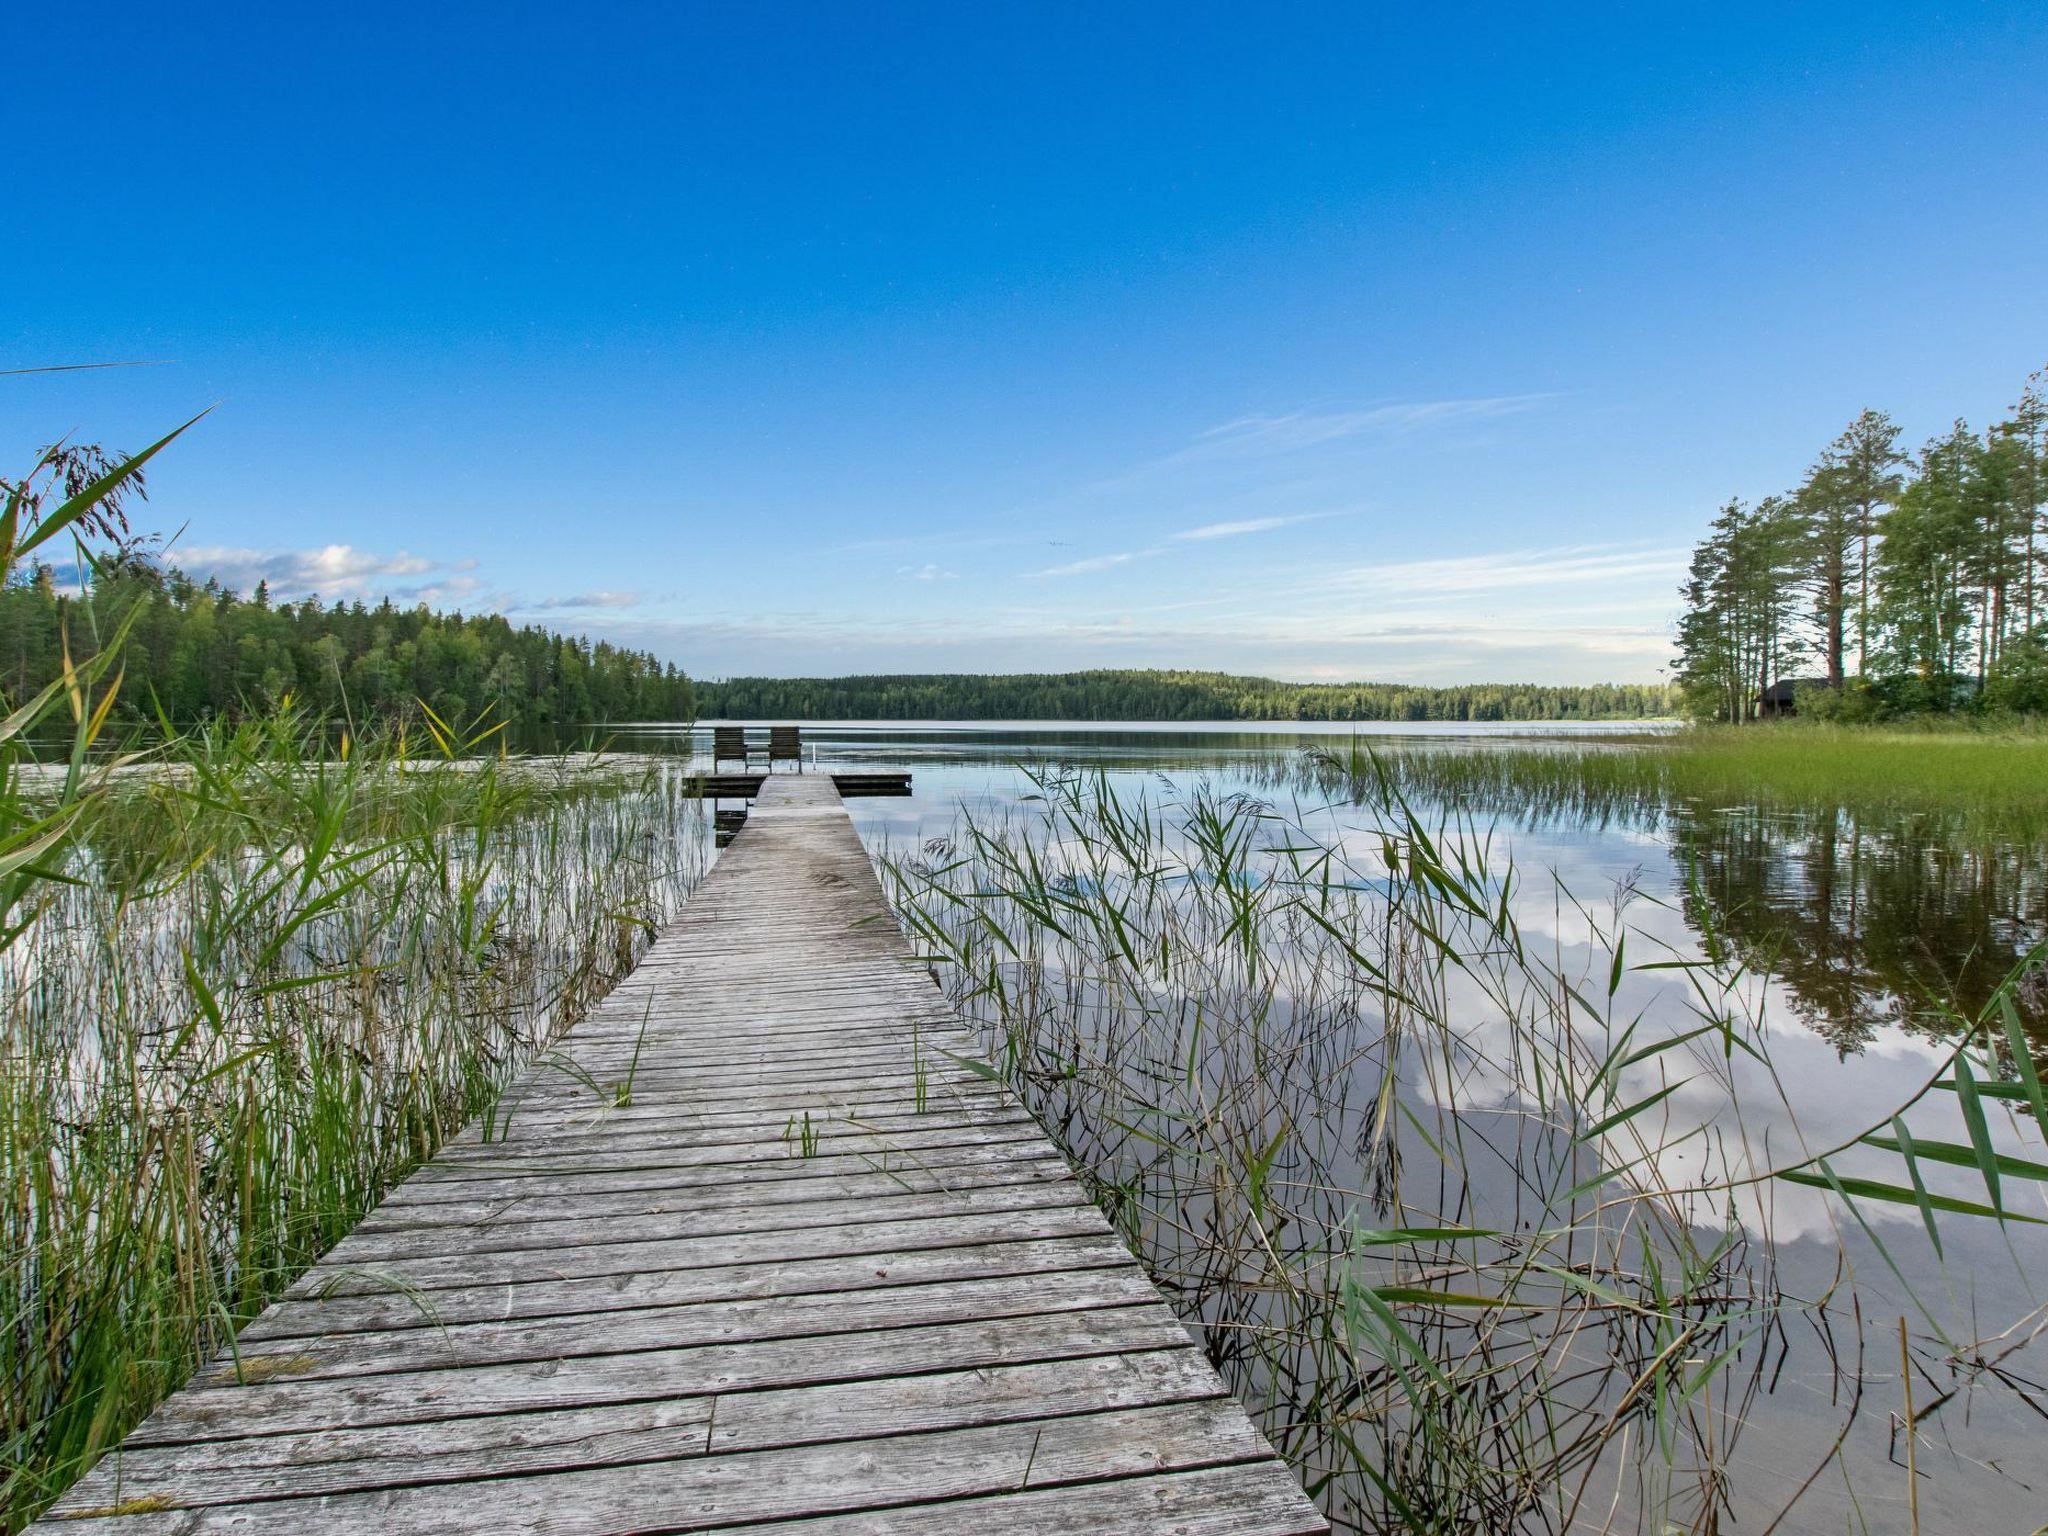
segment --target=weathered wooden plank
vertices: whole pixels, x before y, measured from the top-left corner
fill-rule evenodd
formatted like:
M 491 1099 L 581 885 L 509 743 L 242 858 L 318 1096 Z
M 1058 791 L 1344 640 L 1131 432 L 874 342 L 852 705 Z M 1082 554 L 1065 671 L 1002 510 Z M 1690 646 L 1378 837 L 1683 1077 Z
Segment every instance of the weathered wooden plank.
M 954 1238 L 962 1244 L 1015 1236 L 1092 1235 L 1109 1230 L 1099 1210 L 1067 1188 L 1046 1189 L 1044 1205 L 962 1213 L 949 1208 L 918 1217 L 834 1223 L 797 1227 L 776 1224 L 755 1232 L 710 1234 L 692 1238 L 631 1238 L 625 1241 L 506 1252 L 483 1258 L 468 1253 L 369 1263 L 342 1262 L 330 1255 L 285 1293 L 292 1299 L 469 1288 L 484 1280 L 499 1286 L 711 1266 L 725 1262 L 863 1253 Z
M 942 1062 L 922 1070 L 914 1063 L 891 1063 L 888 1070 L 848 1067 L 840 1077 L 820 1080 L 831 1064 L 820 1063 L 800 1071 L 735 1072 L 710 1082 L 657 1073 L 590 1074 L 597 1086 L 573 1079 L 503 1104 L 495 1118 L 498 1140 L 525 1142 L 559 1127 L 590 1134 L 606 1134 L 675 1119 L 692 1126 L 772 1122 L 776 1114 L 794 1108 L 839 1108 L 853 1115 L 897 1116 L 946 1114 L 1015 1120 L 1021 1112 L 994 1084 Z
M 712 1186 L 737 1189 L 751 1183 L 804 1179 L 927 1174 L 935 1187 L 953 1187 L 954 1173 L 975 1167 L 989 1172 L 1005 1161 L 1028 1161 L 1063 1170 L 1066 1165 L 1035 1131 L 1021 1131 L 1014 1139 L 902 1149 L 886 1156 L 858 1150 L 790 1160 L 785 1147 L 742 1148 L 739 1155 L 703 1161 L 630 1159 L 577 1172 L 572 1183 L 552 1184 L 546 1174 L 531 1167 L 499 1171 L 477 1168 L 467 1178 L 412 1179 L 376 1210 L 380 1220 L 388 1214 L 392 1225 L 404 1225 L 414 1208 L 457 1202 L 499 1203 L 507 1197 L 529 1197 L 552 1188 L 590 1193 Z
M 243 1331 L 242 1342 L 271 1349 L 292 1338 L 415 1328 L 450 1328 L 471 1323 L 513 1324 L 522 1321 L 708 1300 L 858 1289 L 871 1286 L 1088 1267 L 1101 1250 L 1127 1261 L 1120 1243 L 1096 1230 L 1057 1236 L 1025 1235 L 978 1243 L 960 1242 L 961 1234 L 942 1223 L 926 1226 L 928 1247 L 906 1246 L 818 1256 L 777 1257 L 690 1268 L 507 1285 L 487 1283 L 417 1295 L 390 1288 L 359 1295 L 318 1297 L 277 1303 Z M 1033 1228 L 1063 1224 L 1040 1220 Z
M 929 1091 L 921 1111 L 907 1083 L 900 1099 L 850 1104 L 796 1092 L 740 1102 L 725 1111 L 683 1103 L 667 1121 L 637 1092 L 630 1110 L 599 1107 L 537 1111 L 529 1122 L 523 1109 L 486 1135 L 451 1144 L 419 1173 L 450 1178 L 465 1169 L 537 1162 L 560 1162 L 566 1171 L 617 1164 L 628 1156 L 659 1153 L 664 1161 L 723 1162 L 751 1147 L 774 1146 L 791 1162 L 818 1156 L 820 1138 L 838 1138 L 847 1144 L 835 1152 L 900 1143 L 904 1147 L 961 1145 L 971 1140 L 991 1143 L 1043 1135 L 1035 1121 L 1015 1103 L 986 1098 L 964 1102 L 942 1088 Z M 808 1113 L 811 1141 L 800 1135 Z
M 733 1126 L 694 1126 L 684 1117 L 674 1130 L 662 1130 L 659 1125 L 628 1122 L 608 1130 L 600 1125 L 571 1133 L 471 1140 L 451 1145 L 428 1167 L 443 1168 L 479 1163 L 494 1165 L 527 1159 L 572 1157 L 581 1152 L 633 1153 L 654 1150 L 694 1151 L 762 1141 L 762 1133 L 777 1123 L 770 1117 Z M 949 1144 L 979 1132 L 1001 1133 L 1030 1123 L 1021 1112 L 967 1109 L 952 1113 L 943 1105 L 920 1116 L 908 1103 L 897 1116 L 867 1116 L 858 1121 L 835 1119 L 818 1127 L 819 1134 L 884 1146 L 896 1139 L 904 1145 Z M 787 1139 L 783 1138 L 784 1154 L 789 1156 Z M 994 1133 L 988 1139 L 1008 1139 Z
M 1157 1301 L 1144 1280 L 1127 1270 L 1099 1265 L 1077 1269 L 772 1297 L 707 1299 L 683 1305 L 530 1322 L 440 1326 L 424 1337 L 416 1329 L 384 1334 L 326 1333 L 251 1353 L 249 1346 L 193 1376 L 192 1386 L 233 1388 L 273 1370 L 286 1370 L 292 1380 L 459 1368 L 724 1343 L 860 1332 L 974 1318 L 1021 1316 L 1081 1307 L 1136 1305 Z
M 867 1509 L 1130 1477 L 1169 1470 L 1255 1463 L 1268 1453 L 1234 1404 L 1210 1400 L 1015 1423 L 495 1479 L 482 1502 L 474 1485 L 450 1484 L 195 1508 L 174 1529 L 191 1532 L 297 1533 L 314 1514 L 325 1525 L 406 1533 L 475 1531 L 482 1521 L 494 1529 L 546 1529 L 553 1536 L 605 1536 L 626 1532 L 711 1530 L 725 1524 Z
M 790 1386 L 813 1382 L 883 1379 L 938 1370 L 1032 1362 L 1175 1347 L 1188 1337 L 1156 1301 L 1108 1308 L 989 1317 L 872 1332 L 771 1339 L 494 1366 L 298 1381 L 284 1371 L 291 1358 L 271 1366 L 266 1379 L 239 1386 L 190 1385 L 172 1396 L 128 1438 L 130 1446 L 158 1445 L 358 1425 L 416 1423 L 475 1415 Z
M 798 1192 L 782 1203 L 746 1202 L 665 1210 L 633 1222 L 581 1214 L 532 1219 L 517 1211 L 460 1229 L 439 1225 L 358 1232 L 323 1259 L 314 1284 L 326 1286 L 325 1272 L 371 1267 L 425 1279 L 439 1273 L 430 1266 L 441 1260 L 489 1257 L 489 1271 L 511 1281 L 533 1274 L 609 1273 L 642 1269 L 686 1243 L 711 1244 L 761 1235 L 820 1234 L 805 1240 L 835 1248 L 868 1246 L 880 1230 L 914 1222 L 972 1217 L 993 1218 L 976 1225 L 1007 1229 L 1013 1220 L 1049 1209 L 1094 1210 L 1069 1180 L 1024 1178 L 930 1191 L 899 1190 L 856 1196 L 837 1193 L 838 1181 L 830 1181 L 831 1194 Z M 459 1283 L 471 1283 L 479 1266 L 455 1267 Z M 544 1257 L 536 1264 L 521 1258 L 530 1252 Z
M 977 1146 L 971 1159 L 936 1167 L 904 1164 L 900 1171 L 849 1171 L 845 1165 L 814 1174 L 803 1161 L 793 1166 L 733 1167 L 682 1170 L 698 1176 L 625 1188 L 599 1186 L 597 1178 L 585 1176 L 571 1182 L 531 1181 L 493 1196 L 437 1202 L 386 1203 L 355 1229 L 357 1235 L 424 1227 L 483 1225 L 509 1220 L 540 1221 L 576 1218 L 653 1218 L 669 1212 L 802 1201 L 829 1189 L 833 1198 L 887 1197 L 899 1193 L 931 1194 L 1018 1182 L 1059 1182 L 1069 1177 L 1066 1165 L 1032 1142 L 1022 1142 L 1020 1156 L 1000 1158 Z
M 750 1525 L 749 1536 L 952 1536 L 967 1530 L 979 1536 L 1272 1536 L 1317 1536 L 1329 1529 L 1303 1497 L 1298 1483 L 1279 1463 L 1270 1461 L 1133 1478 L 1053 1489 L 1039 1487 L 1004 1494 L 901 1506 L 884 1511 Z
M 1047 1144 L 1034 1123 L 965 1128 L 940 1124 L 877 1131 L 863 1127 L 827 1126 L 821 1132 L 815 1157 L 793 1158 L 789 1134 L 761 1137 L 758 1127 L 749 1134 L 695 1140 L 675 1138 L 570 1154 L 520 1146 L 503 1146 L 495 1157 L 463 1157 L 454 1152 L 421 1168 L 404 1187 L 449 1187 L 515 1177 L 573 1178 L 636 1170 L 697 1168 L 728 1165 L 815 1163 L 832 1156 L 845 1159 L 894 1157 L 911 1163 L 929 1153 L 972 1146 L 1011 1146 L 1024 1141 L 1046 1150 Z
M 125 1499 L 174 1508 L 371 1490 L 829 1442 L 1208 1399 L 1216 1395 L 1214 1378 L 1193 1350 L 1184 1348 L 846 1384 L 482 1417 L 437 1424 L 363 1427 L 134 1450 L 107 1461 L 66 1500 L 74 1508 L 104 1507 Z
M 730 1046 L 714 1048 L 712 1043 L 696 1043 L 693 1049 L 636 1048 L 630 1039 L 587 1049 L 557 1050 L 507 1096 L 513 1098 L 558 1085 L 544 1074 L 558 1063 L 561 1077 L 574 1082 L 572 1068 L 593 1076 L 608 1076 L 682 1086 L 700 1080 L 698 1074 L 774 1069 L 792 1072 L 825 1068 L 852 1071 L 866 1065 L 902 1066 L 905 1057 L 901 1025 L 867 1034 L 847 1029 L 820 1031 L 817 1043 L 802 1045 L 764 1043 L 758 1034 L 742 1038 Z M 961 1036 L 924 1036 L 926 1048 L 936 1065 L 949 1065 L 939 1048 L 966 1048 Z

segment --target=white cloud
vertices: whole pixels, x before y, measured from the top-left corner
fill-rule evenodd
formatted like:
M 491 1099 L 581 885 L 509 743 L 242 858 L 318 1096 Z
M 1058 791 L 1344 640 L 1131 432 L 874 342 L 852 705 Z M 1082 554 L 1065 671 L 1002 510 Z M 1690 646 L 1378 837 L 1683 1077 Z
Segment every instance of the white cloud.
M 1426 559 L 1354 567 L 1328 573 L 1318 584 L 1323 587 L 1403 599 L 1437 598 L 1510 589 L 1596 585 L 1613 588 L 1652 579 L 1675 579 L 1685 571 L 1689 551 L 1679 547 L 1655 548 L 1585 545 L 1548 548 L 1507 550 L 1477 555 Z
M 1429 427 L 1459 425 L 1527 412 L 1554 398 L 1546 393 L 1392 403 L 1348 410 L 1317 412 L 1300 411 L 1276 415 L 1254 414 L 1208 429 L 1184 455 L 1235 456 L 1289 452 L 1368 434 L 1410 431 Z
M 956 579 L 958 573 L 941 567 L 935 563 L 928 562 L 920 566 L 909 566 L 899 567 L 897 574 L 920 582 L 931 582 Z
M 1320 519 L 1331 514 L 1306 513 L 1263 517 L 1217 522 L 1178 532 L 1170 536 L 1174 541 L 1203 541 L 1255 534 Z
M 639 606 L 643 600 L 640 593 L 628 591 L 593 590 L 566 596 L 537 599 L 516 604 L 513 611 L 520 612 L 603 609 L 624 609 Z
M 1139 557 L 1139 552 L 1120 552 L 1089 557 L 1028 573 L 1035 577 L 1060 577 L 1093 573 L 1113 568 L 1130 562 Z
M 402 550 L 383 556 L 345 544 L 331 544 L 312 549 L 268 550 L 226 546 L 184 546 L 170 552 L 171 561 L 198 579 L 213 578 L 225 586 L 245 593 L 266 582 L 273 598 L 286 601 L 316 595 L 329 600 L 388 595 L 431 603 L 474 593 L 482 583 L 467 573 L 476 569 L 476 561 L 438 562 Z

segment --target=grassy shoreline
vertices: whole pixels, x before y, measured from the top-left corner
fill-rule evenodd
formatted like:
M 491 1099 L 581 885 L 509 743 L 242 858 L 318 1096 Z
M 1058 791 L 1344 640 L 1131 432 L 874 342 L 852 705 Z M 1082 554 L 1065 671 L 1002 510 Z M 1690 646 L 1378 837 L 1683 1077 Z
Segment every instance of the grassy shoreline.
M 2048 839 L 2048 726 L 1955 724 L 1883 726 L 1782 722 L 1749 726 L 1695 725 L 1667 733 L 1488 743 L 1483 751 L 1409 751 L 1364 737 L 1311 754 L 1326 765 L 1333 786 L 1342 780 L 1368 786 L 1385 774 L 1396 784 L 1481 808 L 1533 803 L 1575 811 L 1635 809 L 1648 816 L 1674 801 L 1806 811 L 1833 809 L 1858 817 L 1936 816 L 1957 835 L 1976 843 L 2031 844 Z

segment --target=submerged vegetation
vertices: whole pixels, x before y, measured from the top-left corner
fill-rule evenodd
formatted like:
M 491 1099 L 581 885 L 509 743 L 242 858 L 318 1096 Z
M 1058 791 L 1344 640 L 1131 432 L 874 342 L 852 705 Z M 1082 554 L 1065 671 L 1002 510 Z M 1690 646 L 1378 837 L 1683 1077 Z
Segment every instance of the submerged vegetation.
M 1102 776 L 1045 773 L 1030 813 L 978 820 L 887 861 L 893 897 L 959 1005 L 985 1028 L 989 1061 L 1052 1129 L 1237 1391 L 1342 1529 L 1379 1532 L 1897 1528 L 2028 1505 L 2027 1472 L 1997 1459 L 2027 1441 L 2038 1314 L 2023 1279 L 2042 1217 L 2048 1116 L 2020 1003 L 2034 952 L 1967 1014 L 1951 1009 L 1918 1084 L 1866 1124 L 1807 1133 L 1798 1092 L 1772 1065 L 1780 980 L 1710 924 L 1714 905 L 1695 889 L 1697 941 L 1675 936 L 1666 903 L 1630 883 L 1586 900 L 1553 879 L 1527 885 L 1473 815 L 1423 821 L 1389 774 L 1358 781 L 1363 820 L 1204 791 L 1125 795 Z M 1943 1260 L 1967 1251 L 1984 1268 L 1958 1289 Z M 1320 797 L 1338 765 L 1312 764 L 1298 787 Z M 1985 1278 L 2003 1254 L 2015 1301 Z

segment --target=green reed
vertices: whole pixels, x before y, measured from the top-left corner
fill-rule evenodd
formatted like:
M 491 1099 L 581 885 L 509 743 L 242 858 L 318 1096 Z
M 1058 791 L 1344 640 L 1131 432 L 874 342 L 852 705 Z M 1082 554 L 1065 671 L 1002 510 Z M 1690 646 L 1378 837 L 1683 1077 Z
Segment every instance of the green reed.
M 0 1521 L 11 1529 L 31 1517 L 467 1119 L 486 1110 L 511 1075 L 623 975 L 702 869 L 700 804 L 661 771 L 568 774 L 487 756 L 488 740 L 457 741 L 443 726 L 357 738 L 285 710 L 246 723 L 166 736 L 129 769 L 97 768 L 70 799 L 65 839 L 18 895 L 15 938 L 0 960 L 0 1379 L 8 1383 L 0 1439 Z M 65 791 L 51 776 L 17 764 L 4 790 L 25 825 Z
M 1653 821 L 1675 802 L 1793 811 L 1837 808 L 1862 818 L 1911 817 L 1953 842 L 2026 846 L 2048 842 L 2048 732 L 2037 728 L 1905 728 L 1777 722 L 1746 726 L 1696 726 L 1665 735 L 1610 739 L 1487 743 L 1482 749 L 1430 748 L 1376 751 L 1362 739 L 1312 753 L 1327 786 L 1392 781 L 1417 798 L 1453 800 L 1481 811 L 1545 812 L 1578 821 Z
M 1718 1530 L 1732 1517 L 1745 1423 L 1797 1330 L 1834 1348 L 1841 1403 L 1862 1402 L 1863 1379 L 1838 1331 L 1861 1338 L 1853 1285 L 1800 1297 L 1780 1282 L 1767 1189 L 1780 1181 L 1827 1189 L 1851 1219 L 1874 1202 L 1916 1203 L 1938 1247 L 1938 1220 L 2032 1221 L 2014 1191 L 2048 1167 L 1990 1148 L 2045 1144 L 2048 1116 L 2031 1112 L 2032 1061 L 2010 1049 L 2011 988 L 1980 1018 L 1957 1021 L 1955 1055 L 1914 1100 L 1922 1110 L 1962 1088 L 1969 1139 L 1901 1141 L 1902 1118 L 1838 1148 L 1750 1146 L 1739 1117 L 1689 1121 L 1676 1094 L 1787 1098 L 1768 1067 L 1769 978 L 1708 934 L 1703 956 L 1655 945 L 1630 913 L 1649 896 L 1625 887 L 1596 907 L 1554 884 L 1530 891 L 1475 817 L 1425 824 L 1384 772 L 1355 785 L 1372 814 L 1351 832 L 1314 811 L 1194 790 L 1120 794 L 1106 777 L 1046 772 L 1029 813 L 962 822 L 954 835 L 883 861 L 894 901 L 959 1006 L 985 1029 L 991 1063 L 1042 1117 L 1224 1374 L 1341 1529 L 1382 1532 Z M 1919 1369 L 1954 1368 L 1980 1346 L 1930 1308 L 1915 1319 Z M 1678 988 L 1681 1017 L 1651 1020 L 1639 993 L 1651 980 Z M 1840 1265 L 1895 1263 L 1874 1230 L 1867 1244 L 1844 1240 Z M 1993 1183 L 1990 1201 L 1951 1193 L 1958 1163 Z M 1546 948 L 1523 930 L 1532 901 L 1556 914 Z M 1782 1499 L 1789 1506 L 1840 1466 L 1833 1451 Z M 1327 788 L 1327 763 L 1305 774 L 1305 787 Z M 1865 1178 L 1873 1160 L 1905 1173 Z M 1983 1105 L 2018 1111 L 1990 1125 Z

